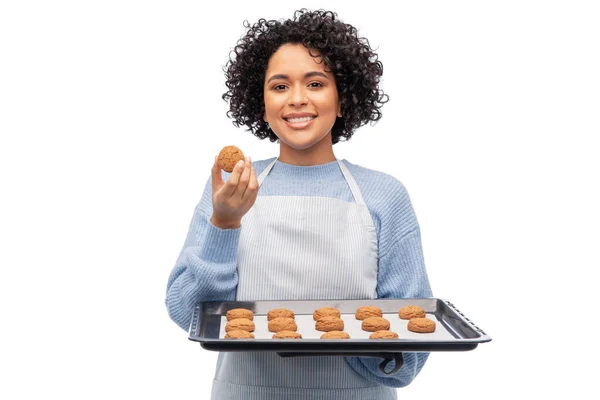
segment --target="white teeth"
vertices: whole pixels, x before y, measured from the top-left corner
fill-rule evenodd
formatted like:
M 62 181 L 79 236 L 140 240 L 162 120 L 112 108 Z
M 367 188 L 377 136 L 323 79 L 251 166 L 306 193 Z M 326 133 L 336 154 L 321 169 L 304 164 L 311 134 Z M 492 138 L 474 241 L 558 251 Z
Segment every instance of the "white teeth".
M 289 118 L 286 120 L 292 123 L 296 123 L 305 122 L 311 120 L 315 118 L 314 116 L 306 116 L 308 117 L 294 118 Z

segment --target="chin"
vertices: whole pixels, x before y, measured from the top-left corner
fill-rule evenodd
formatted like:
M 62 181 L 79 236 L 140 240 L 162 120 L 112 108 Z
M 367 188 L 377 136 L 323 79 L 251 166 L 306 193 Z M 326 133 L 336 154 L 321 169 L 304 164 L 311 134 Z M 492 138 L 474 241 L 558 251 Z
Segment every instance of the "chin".
M 311 142 L 303 141 L 293 141 L 281 140 L 280 138 L 280 142 L 291 148 L 295 150 L 306 150 L 311 148 L 317 145 L 320 141 L 309 141 Z
M 287 146 L 296 150 L 305 150 L 315 146 L 328 137 L 328 135 L 321 137 L 316 137 L 312 135 L 302 135 L 302 133 L 295 133 L 291 135 L 279 136 L 279 142 L 284 144 Z

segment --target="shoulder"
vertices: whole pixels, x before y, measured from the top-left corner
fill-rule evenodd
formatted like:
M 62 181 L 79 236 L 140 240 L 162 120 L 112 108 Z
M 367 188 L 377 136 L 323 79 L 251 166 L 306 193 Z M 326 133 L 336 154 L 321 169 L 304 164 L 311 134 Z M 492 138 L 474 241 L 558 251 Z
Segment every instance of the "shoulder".
M 407 189 L 401 181 L 392 175 L 353 164 L 344 159 L 343 163 L 347 166 L 358 185 L 365 203 L 371 214 L 382 240 L 389 238 L 400 238 L 418 227 L 418 222 Z
M 341 161 L 347 166 L 358 185 L 366 202 L 368 196 L 374 200 L 386 202 L 393 201 L 404 201 L 408 200 L 408 193 L 406 188 L 402 182 L 397 178 L 387 173 L 367 168 L 350 162 L 345 159 Z

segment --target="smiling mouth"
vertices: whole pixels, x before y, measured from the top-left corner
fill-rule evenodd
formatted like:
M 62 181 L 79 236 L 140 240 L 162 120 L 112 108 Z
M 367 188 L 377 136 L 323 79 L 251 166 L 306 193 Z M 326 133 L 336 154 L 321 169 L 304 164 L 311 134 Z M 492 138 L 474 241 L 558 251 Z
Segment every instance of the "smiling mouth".
M 302 123 L 310 121 L 316 118 L 316 116 L 305 116 L 307 117 L 293 118 L 283 118 L 288 122 L 294 124 L 298 123 Z

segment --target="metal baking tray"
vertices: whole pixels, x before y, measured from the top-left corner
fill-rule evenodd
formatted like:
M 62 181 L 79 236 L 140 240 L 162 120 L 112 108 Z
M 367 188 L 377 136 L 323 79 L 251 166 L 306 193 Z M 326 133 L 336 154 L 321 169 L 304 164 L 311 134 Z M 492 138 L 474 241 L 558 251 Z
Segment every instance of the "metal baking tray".
M 207 350 L 223 352 L 232 351 L 273 351 L 283 357 L 300 356 L 323 356 L 327 355 L 380 357 L 386 360 L 380 367 L 383 372 L 386 364 L 392 360 L 396 361 L 395 371 L 402 365 L 401 352 L 466 351 L 475 349 L 479 344 L 491 341 L 490 337 L 461 312 L 449 301 L 437 298 L 407 299 L 333 300 L 222 302 L 207 302 L 197 303 L 189 329 L 189 340 L 200 342 L 201 347 Z M 370 332 L 362 331 L 361 326 L 362 321 L 355 319 L 355 311 L 359 306 L 378 306 L 383 312 L 383 317 L 391 322 L 390 330 L 398 333 L 399 339 L 369 339 Z M 344 331 L 350 335 L 351 339 L 319 339 L 323 332 L 315 330 L 315 322 L 312 317 L 314 310 L 321 307 L 333 307 L 339 309 L 344 323 Z M 254 339 L 224 339 L 227 310 L 236 308 L 245 308 L 253 311 L 255 324 Z M 302 339 L 272 339 L 273 332 L 268 331 L 267 312 L 276 308 L 287 308 L 293 311 Z M 418 305 L 424 309 L 428 317 L 436 322 L 436 330 L 432 333 L 416 333 L 408 331 L 406 326 L 408 321 L 398 318 L 398 310 L 409 305 Z

